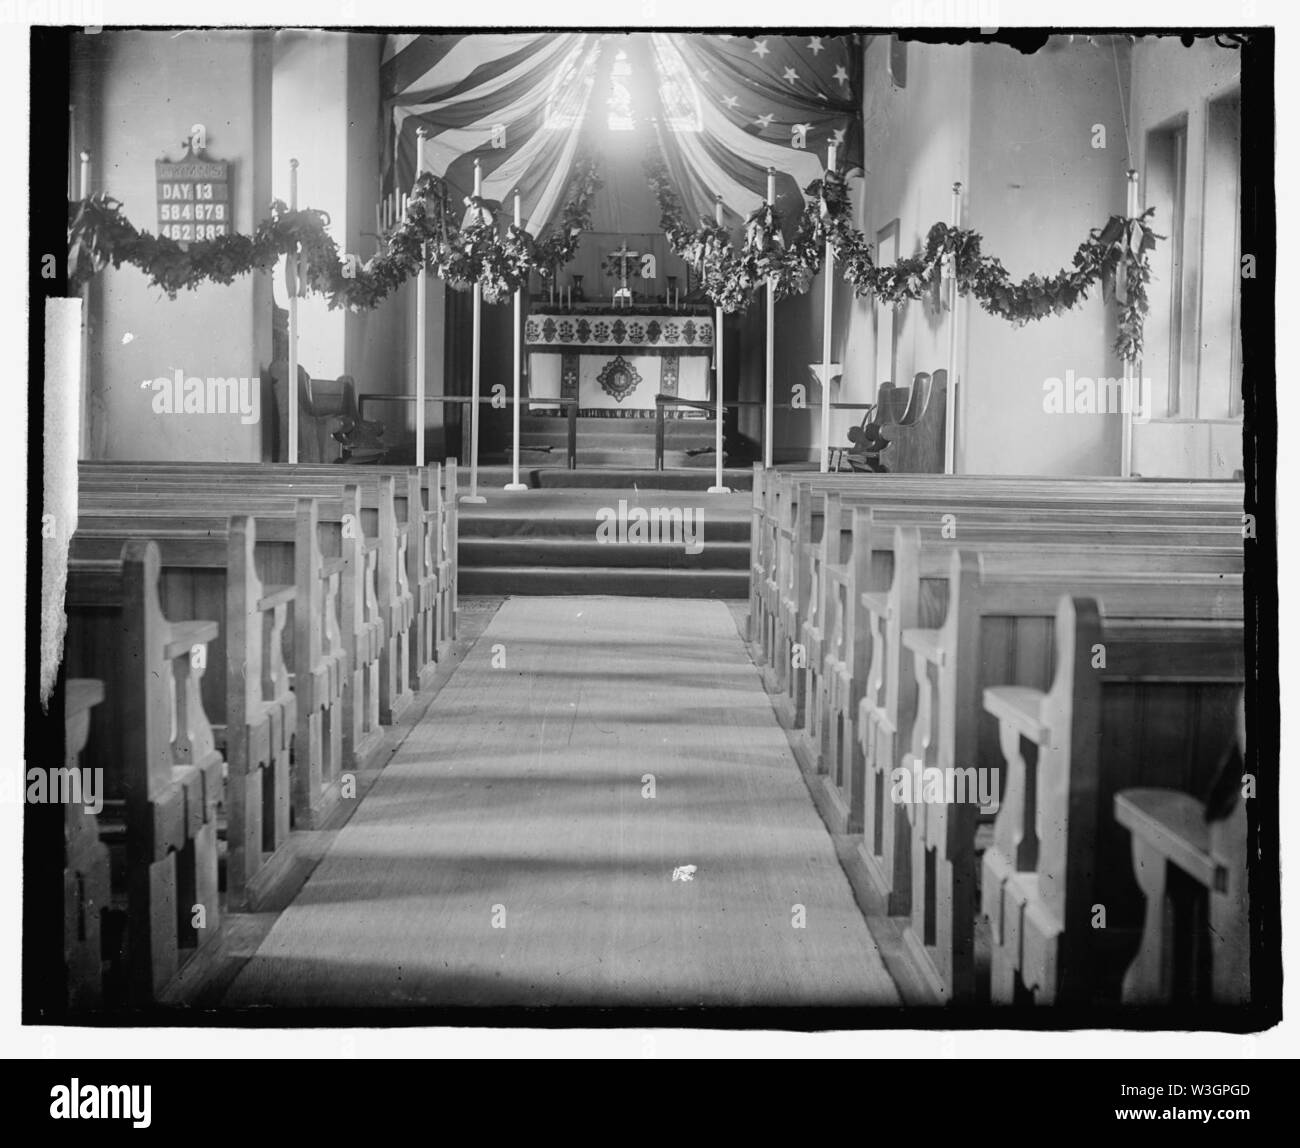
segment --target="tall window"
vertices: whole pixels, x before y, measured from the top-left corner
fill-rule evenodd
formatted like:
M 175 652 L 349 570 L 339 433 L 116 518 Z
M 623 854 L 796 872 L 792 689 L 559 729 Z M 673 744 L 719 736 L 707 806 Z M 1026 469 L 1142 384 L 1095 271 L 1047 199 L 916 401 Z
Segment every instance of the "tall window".
M 1241 357 L 1239 323 L 1240 297 L 1240 95 L 1236 91 L 1207 103 L 1203 225 L 1203 256 L 1200 322 L 1198 417 L 1223 419 L 1241 414 Z
M 1240 301 L 1240 95 L 1234 90 L 1206 102 L 1202 107 L 1149 131 L 1146 141 L 1145 203 L 1156 208 L 1155 230 L 1166 237 L 1152 252 L 1151 310 L 1146 327 L 1143 374 L 1153 381 L 1155 417 L 1195 420 L 1226 420 L 1242 414 L 1241 392 Z
M 1152 282 L 1149 289 L 1151 311 L 1145 332 L 1143 374 L 1152 379 L 1154 410 L 1156 417 L 1171 417 L 1180 414 L 1180 388 L 1182 328 L 1183 243 L 1186 183 L 1187 118 L 1182 117 L 1147 134 L 1146 204 L 1156 208 L 1157 233 L 1166 234 L 1166 241 L 1157 244 L 1152 255 Z

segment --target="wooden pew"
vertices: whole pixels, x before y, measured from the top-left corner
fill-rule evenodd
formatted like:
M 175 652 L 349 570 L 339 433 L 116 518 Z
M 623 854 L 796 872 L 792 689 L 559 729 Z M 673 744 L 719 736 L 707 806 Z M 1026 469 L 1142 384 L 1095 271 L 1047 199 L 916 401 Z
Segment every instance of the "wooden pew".
M 319 688 L 319 674 L 305 673 L 297 691 L 291 691 L 283 651 L 287 639 L 303 652 L 313 645 L 302 633 L 321 623 L 306 604 L 323 595 L 293 584 L 265 587 L 254 566 L 255 525 L 246 515 L 215 521 L 211 526 L 126 516 L 119 520 L 100 515 L 82 522 L 72 541 L 72 556 L 91 561 L 142 528 L 150 530 L 159 549 L 163 583 L 171 582 L 171 598 L 199 601 L 220 611 L 222 620 L 221 651 L 214 641 L 212 670 L 223 671 L 223 691 L 210 709 L 218 721 L 219 740 L 228 764 L 219 810 L 226 836 L 225 885 L 229 907 L 242 907 L 255 901 L 268 865 L 289 841 L 295 774 L 337 773 L 341 755 L 343 653 L 334 622 L 335 662 L 333 695 Z M 332 706 L 333 736 L 321 741 L 311 739 L 312 714 L 321 706 Z M 202 594 L 202 578 L 218 572 L 221 584 Z M 195 579 L 184 595 L 178 593 L 177 575 Z M 337 601 L 340 571 L 334 571 L 332 592 Z M 289 606 L 295 607 L 293 630 L 287 628 Z
M 1227 484 L 1194 484 L 1136 483 L 1130 480 L 1026 480 L 940 476 L 779 476 L 765 487 L 769 507 L 762 528 L 768 560 L 767 571 L 754 574 L 760 615 L 758 630 L 766 636 L 759 654 L 762 663 L 772 666 L 772 687 L 776 693 L 789 686 L 783 663 L 810 589 L 805 573 L 808 550 L 819 538 L 826 492 L 839 492 L 845 507 L 862 502 L 874 505 L 914 505 L 924 501 L 936 507 L 936 514 L 954 513 L 995 500 L 1045 511 L 1061 503 L 1083 505 L 1123 514 L 1143 503 L 1181 516 L 1203 512 L 1240 517 L 1240 488 Z
M 97 817 L 81 803 L 65 802 L 63 808 L 63 956 L 67 1006 L 71 1011 L 95 1010 L 103 1005 L 103 916 L 111 908 L 111 876 L 109 851 L 100 838 Z M 91 710 L 104 700 L 104 684 L 98 679 L 77 678 L 65 683 L 65 769 L 80 770 L 81 754 L 89 738 Z
M 1186 482 L 1115 479 L 1025 478 L 933 475 L 826 475 L 774 472 L 763 481 L 765 503 L 759 526 L 762 567 L 752 573 L 751 609 L 757 607 L 757 617 L 750 629 L 760 638 L 755 652 L 760 664 L 770 667 L 770 688 L 779 693 L 788 687 L 783 660 L 788 652 L 790 615 L 807 596 L 801 556 L 817 538 L 825 492 L 839 491 L 846 506 L 855 500 L 899 504 L 927 501 L 952 512 L 999 494 L 1014 505 L 1018 498 L 1042 507 L 1083 498 L 1103 509 L 1105 503 L 1114 499 L 1116 513 L 1128 512 L 1138 502 L 1183 514 L 1203 512 L 1240 516 L 1243 488 L 1239 483 Z
M 1209 513 L 1154 509 L 1134 504 L 1124 511 L 1113 510 L 1108 501 L 1074 500 L 1054 505 L 1049 511 L 1020 506 L 991 495 L 980 505 L 960 510 L 961 528 L 949 514 L 953 503 L 935 505 L 864 503 L 843 499 L 837 491 L 826 495 L 827 510 L 820 540 L 807 546 L 807 599 L 800 628 L 810 652 L 803 699 L 796 711 L 805 715 L 804 727 L 810 731 L 824 727 L 823 716 L 812 707 L 829 705 L 820 681 L 823 658 L 812 653 L 822 642 L 823 615 L 832 610 L 844 620 L 831 625 L 831 638 L 837 647 L 846 635 L 852 640 L 853 611 L 848 608 L 860 592 L 888 587 L 894 525 L 916 525 L 929 539 L 958 541 L 975 537 L 993 527 L 992 541 L 1013 542 L 1018 531 L 1035 541 L 1069 543 L 1076 523 L 1086 523 L 1089 530 L 1109 530 L 1126 539 L 1137 529 L 1152 545 L 1240 548 L 1241 538 L 1235 512 Z M 851 579 L 854 548 L 866 546 L 877 573 Z M 845 663 L 837 648 L 833 661 L 838 665 Z
M 955 770 L 1000 770 L 1002 761 L 995 727 L 983 725 L 981 701 L 984 688 L 1003 684 L 1045 689 L 1053 666 L 1052 636 L 1056 607 L 1062 594 L 1092 594 L 1104 602 L 1108 618 L 1239 619 L 1242 615 L 1242 575 L 1185 571 L 1199 566 L 1195 552 L 1140 556 L 1135 548 L 1062 548 L 1058 554 L 1039 546 L 1029 550 L 952 551 L 943 623 L 937 628 L 918 627 L 903 631 L 902 646 L 910 652 L 917 687 L 916 716 L 898 765 L 906 782 L 936 766 L 946 778 Z M 975 804 L 961 800 L 904 804 L 910 826 L 911 904 L 904 942 L 941 1000 L 970 1000 L 974 993 L 975 833 L 979 817 Z
M 128 998 L 136 1004 L 157 1001 L 188 958 L 219 932 L 217 809 L 223 764 L 201 703 L 199 686 L 208 647 L 219 629 L 215 621 L 170 621 L 163 615 L 158 596 L 160 561 L 156 544 L 138 539 L 124 545 L 119 561 L 69 561 L 67 594 L 68 634 L 65 650 L 70 677 L 96 677 L 104 683 L 104 706 L 120 712 L 117 741 L 102 746 L 107 801 L 100 829 L 121 857 L 120 895 L 125 897 L 125 951 L 113 955 L 126 961 Z
M 1245 752 L 1244 690 L 1238 702 L 1236 743 L 1219 776 L 1231 806 L 1213 814 L 1207 803 L 1180 789 L 1129 788 L 1114 795 L 1115 820 L 1132 834 L 1133 875 L 1146 901 L 1142 939 L 1137 954 L 1124 976 L 1122 998 L 1128 1004 L 1208 1003 L 1228 1006 L 1245 1004 L 1251 1000 L 1250 923 L 1247 854 L 1247 814 L 1242 782 Z M 1241 653 L 1240 640 L 1232 652 Z
M 1217 872 L 1199 802 L 1194 813 L 1169 790 L 1125 788 L 1132 785 L 1200 789 L 1209 782 L 1234 734 L 1233 716 L 1244 673 L 1244 634 L 1241 620 L 1211 621 L 1203 611 L 1175 621 L 1158 591 L 1147 610 L 1121 612 L 1112 596 L 1061 598 L 1055 617 L 1055 672 L 1047 691 L 1009 684 L 984 690 L 984 709 L 996 718 L 1006 781 L 992 844 L 983 856 L 982 909 L 992 925 L 991 995 L 995 1003 L 1082 1004 L 1118 997 L 1118 981 L 1142 916 L 1141 900 L 1127 864 L 1124 825 L 1134 830 L 1133 855 L 1140 885 L 1151 895 L 1168 890 L 1166 863 L 1182 864 L 1213 883 Z M 1134 985 L 1159 981 L 1169 950 L 1154 942 L 1142 951 L 1129 976 Z M 1148 906 L 1148 942 L 1163 941 L 1164 896 L 1156 894 Z M 1194 842 L 1175 833 L 1193 829 Z M 1120 819 L 1111 821 L 1112 802 Z M 1131 998 L 1151 1000 L 1144 991 Z
M 759 621 L 761 613 L 760 596 L 764 588 L 767 566 L 767 541 L 765 535 L 765 513 L 767 509 L 767 486 L 769 473 L 759 462 L 754 465 L 751 493 L 751 520 L 750 541 L 751 545 L 749 611 L 747 620 L 746 639 L 750 644 L 759 644 L 762 639 Z
M 1172 500 L 1164 490 L 1148 499 L 1146 489 L 1130 482 L 1117 485 L 1104 482 L 1055 480 L 1025 482 L 1003 479 L 964 479 L 954 485 L 950 476 L 941 476 L 941 483 L 891 480 L 860 493 L 855 485 L 842 486 L 843 479 L 823 487 L 818 479 L 778 482 L 768 488 L 772 512 L 764 527 L 773 556 L 770 576 L 756 575 L 762 644 L 756 654 L 772 692 L 785 695 L 793 713 L 791 721 L 801 726 L 802 670 L 791 673 L 792 650 L 807 616 L 812 585 L 811 569 L 826 493 L 838 493 L 845 508 L 859 504 L 913 506 L 927 500 L 933 508 L 935 521 L 955 520 L 994 503 L 1018 509 L 1024 521 L 1056 521 L 1063 506 L 1089 509 L 1121 517 L 1141 508 L 1182 519 L 1204 513 L 1223 515 L 1220 525 L 1240 516 L 1239 504 L 1234 511 L 1216 490 L 1213 497 Z
M 215 497 L 237 509 L 245 505 L 255 509 L 246 499 L 317 497 L 331 499 L 341 497 L 351 485 L 360 492 L 362 512 L 352 523 L 343 522 L 343 531 L 362 531 L 377 542 L 375 587 L 384 643 L 379 662 L 379 704 L 382 723 L 392 725 L 412 702 L 411 649 L 414 602 L 407 573 L 409 557 L 423 546 L 418 526 L 414 531 L 412 518 L 399 522 L 394 478 L 382 475 L 355 484 L 311 478 L 283 481 L 202 474 L 117 477 L 83 476 L 79 484 L 80 503 L 93 508 L 127 499 L 148 500 L 148 506 L 182 508 L 193 505 L 207 507 Z M 402 499 L 407 516 L 418 502 L 418 491 Z
M 900 765 L 903 744 L 916 720 L 918 696 L 911 663 L 903 644 L 903 633 L 921 627 L 938 627 L 944 619 L 955 542 L 924 528 L 894 526 L 888 587 L 860 593 L 855 638 L 861 649 L 851 671 L 847 664 L 836 665 L 843 695 L 855 693 L 861 681 L 854 729 L 843 734 L 857 752 L 840 758 L 838 780 L 850 825 L 862 827 L 861 857 L 877 891 L 886 898 L 892 914 L 907 915 L 911 905 L 909 828 L 904 811 L 887 801 L 891 772 Z M 1242 563 L 1240 548 L 1212 546 L 1217 536 L 1205 530 L 1199 539 L 1148 533 L 1149 528 L 1091 521 L 1082 510 L 1059 527 L 1010 527 L 995 520 L 983 525 L 966 524 L 964 545 L 1010 554 L 1026 550 L 1025 570 L 1069 564 L 1081 546 L 1094 556 L 1120 547 L 1133 549 L 1114 559 L 1117 566 L 1163 558 L 1189 569 L 1240 571 Z M 855 549 L 869 553 L 876 567 L 885 545 L 879 528 L 873 530 L 870 510 L 858 514 Z M 1167 545 L 1151 547 L 1153 537 Z
M 374 587 L 378 545 L 346 527 L 360 520 L 359 492 L 353 486 L 341 500 L 224 497 L 225 507 L 247 512 L 230 520 L 187 498 L 125 512 L 111 497 L 95 496 L 96 507 L 82 503 L 72 550 L 88 557 L 104 553 L 125 535 L 147 533 L 161 546 L 166 592 L 171 602 L 202 602 L 222 614 L 233 637 L 218 650 L 219 686 L 207 695 L 208 705 L 225 721 L 234 780 L 232 800 L 260 795 L 273 803 L 262 808 L 263 852 L 276 852 L 285 841 L 290 824 L 283 818 L 291 803 L 293 828 L 314 828 L 326 819 L 338 798 L 342 768 L 365 769 L 383 744 L 379 705 L 379 666 L 384 628 Z M 232 864 L 232 884 L 252 881 L 260 867 L 250 844 L 258 839 L 251 806 L 234 828 L 247 831 L 248 864 Z M 296 738 L 294 776 L 286 787 L 282 766 L 287 736 Z M 244 666 L 252 649 L 260 651 L 262 675 L 259 694 Z M 243 784 L 241 743 L 248 746 L 248 770 L 261 775 Z M 283 615 L 294 602 L 294 627 L 287 631 Z M 266 734 L 258 727 L 264 714 L 271 726 Z M 248 562 L 249 547 L 256 548 L 257 564 Z M 279 585 L 275 591 L 263 593 L 265 582 Z M 284 671 L 293 674 L 292 694 Z
M 889 651 L 897 651 L 901 630 L 918 624 L 919 595 L 916 551 L 923 540 L 930 547 L 1042 545 L 1097 544 L 1216 549 L 1224 566 L 1241 568 L 1240 530 L 1234 526 L 1215 528 L 1196 521 L 1179 524 L 1163 512 L 1135 512 L 1118 522 L 1110 511 L 1094 511 L 1084 506 L 1062 506 L 1050 516 L 1054 521 L 1022 521 L 1022 510 L 994 505 L 963 513 L 959 539 L 950 538 L 936 507 L 865 507 L 858 505 L 840 519 L 828 510 L 829 528 L 813 551 L 809 621 L 803 626 L 808 653 L 802 745 L 808 762 L 825 774 L 842 832 L 863 832 L 866 761 L 891 759 L 900 706 L 908 703 L 908 679 L 894 671 Z M 878 823 L 878 807 L 865 854 L 869 871 L 884 867 L 878 887 L 884 896 L 895 895 L 879 850 L 889 829 Z
M 368 509 L 378 509 L 374 487 L 381 475 L 394 478 L 398 519 L 406 523 L 413 542 L 407 544 L 405 579 L 414 598 L 415 619 L 410 642 L 410 681 L 421 688 L 429 684 L 435 671 L 435 663 L 445 657 L 455 634 L 456 541 L 457 537 L 456 462 L 453 458 L 444 466 L 433 464 L 424 468 L 391 466 L 342 467 L 329 464 L 133 462 L 122 461 L 80 462 L 82 481 L 150 479 L 160 476 L 198 480 L 198 476 L 216 475 L 222 482 L 235 478 L 253 482 L 345 484 L 353 481 L 362 487 Z M 367 524 L 371 534 L 377 531 L 377 523 Z M 406 507 L 417 507 L 420 512 L 413 515 Z

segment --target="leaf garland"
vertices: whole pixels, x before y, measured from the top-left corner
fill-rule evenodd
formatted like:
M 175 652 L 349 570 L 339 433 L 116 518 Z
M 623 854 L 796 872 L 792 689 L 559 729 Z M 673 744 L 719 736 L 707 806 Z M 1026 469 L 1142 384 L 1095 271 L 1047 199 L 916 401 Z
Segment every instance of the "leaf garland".
M 1073 255 L 1071 267 L 1049 276 L 1033 274 L 1015 283 L 999 260 L 981 253 L 982 237 L 975 231 L 937 223 L 930 228 L 921 253 L 886 266 L 875 265 L 867 238 L 850 224 L 851 206 L 844 175 L 831 171 L 805 188 L 808 197 L 791 240 L 783 241 L 779 212 L 765 202 L 745 220 L 743 247 L 737 254 L 726 230 L 707 220 L 693 232 L 687 225 L 661 156 L 653 153 L 644 161 L 647 178 L 660 206 L 661 224 L 675 253 L 698 270 L 705 293 L 728 314 L 746 308 L 756 289 L 771 281 L 778 299 L 808 291 L 823 262 L 826 243 L 830 243 L 842 276 L 859 297 L 871 296 L 892 306 L 930 296 L 938 305 L 945 281 L 955 277 L 959 294 L 974 296 L 982 309 L 1017 326 L 1074 308 L 1100 282 L 1105 300 L 1118 303 L 1115 351 L 1123 360 L 1136 359 L 1142 354 L 1144 320 L 1150 308 L 1146 288 L 1152 278 L 1148 256 L 1159 238 L 1149 225 L 1154 207 L 1135 218 L 1112 215 L 1103 228 L 1092 230 Z
M 579 157 L 559 223 L 540 240 L 511 223 L 500 238 L 489 203 L 471 196 L 466 205 L 475 211 L 474 221 L 461 227 L 446 182 L 430 172 L 419 175 L 402 219 L 382 242 L 380 251 L 362 265 L 351 255 L 345 263 L 328 231 L 329 214 L 312 208 L 292 210 L 280 200 L 273 201 L 269 218 L 259 223 L 252 235 L 235 234 L 189 243 L 138 231 L 125 217 L 120 202 L 102 193 L 69 205 L 69 287 L 75 292 L 106 266 L 134 265 L 171 298 L 206 282 L 227 284 L 252 271 L 270 271 L 282 255 L 291 257 L 299 290 L 325 296 L 331 309 L 371 310 L 425 266 L 458 291 L 479 283 L 486 302 L 507 301 L 533 271 L 552 276 L 577 253 L 580 234 L 591 227 L 591 204 L 603 184 L 591 157 Z

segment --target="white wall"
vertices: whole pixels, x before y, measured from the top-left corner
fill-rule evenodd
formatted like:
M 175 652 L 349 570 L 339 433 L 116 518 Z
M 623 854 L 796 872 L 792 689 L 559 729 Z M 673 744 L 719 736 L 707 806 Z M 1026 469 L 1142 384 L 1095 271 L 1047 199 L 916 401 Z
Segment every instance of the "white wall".
M 250 31 L 107 31 L 86 38 L 84 66 L 94 109 L 87 131 L 95 175 L 91 187 L 121 200 L 127 217 L 140 229 L 157 232 L 155 159 L 183 157 L 182 143 L 196 122 L 206 125 L 210 158 L 233 161 L 231 196 L 235 229 L 247 232 L 262 217 L 270 197 L 267 105 L 271 59 L 268 37 Z M 135 268 L 106 269 L 93 286 L 88 371 L 92 398 L 91 457 L 130 459 L 256 460 L 262 457 L 271 408 L 264 402 L 262 423 L 245 425 L 237 415 L 157 414 L 152 410 L 153 391 L 140 383 L 181 370 L 188 376 L 257 376 L 270 357 L 269 275 L 248 275 L 229 285 L 207 284 L 170 301 Z
M 1115 56 L 1109 46 L 1058 40 L 1031 56 L 1004 45 L 986 44 L 973 48 L 971 172 L 966 224 L 984 236 L 984 252 L 999 257 L 1014 280 L 1035 272 L 1046 275 L 1070 266 L 1073 253 L 1090 231 L 1124 209 L 1128 158 Z M 1074 309 L 1018 328 L 967 301 L 960 396 L 958 469 L 966 473 L 1053 474 L 1118 474 L 1121 419 L 1119 414 L 1053 414 L 1044 411 L 1044 381 L 1049 378 L 1120 376 L 1124 365 L 1114 354 L 1115 314 L 1098 289 Z M 1120 77 L 1127 77 L 1127 59 L 1119 52 Z
M 888 73 L 889 37 L 874 37 L 866 48 L 864 71 L 865 178 L 854 186 L 855 224 L 874 242 L 879 231 L 898 219 L 898 252 L 908 257 L 920 253 L 931 224 L 951 219 L 953 182 L 969 183 L 972 110 L 972 49 L 966 46 L 908 44 L 907 86 L 895 87 Z M 842 402 L 872 402 L 881 381 L 909 385 L 915 373 L 947 366 L 949 313 L 936 313 L 924 302 L 907 303 L 896 310 L 896 378 L 876 378 L 876 345 L 886 332 L 877 330 L 876 306 L 870 298 L 856 299 L 841 280 L 836 291 L 847 299 L 846 371 Z M 832 441 L 844 440 L 849 426 L 860 421 L 860 414 L 839 412 Z
M 342 244 L 347 228 L 349 183 L 347 34 L 321 31 L 284 30 L 275 33 L 272 109 L 272 187 L 274 197 L 291 204 L 291 160 L 297 159 L 297 206 L 323 210 L 329 214 L 334 238 Z M 329 310 L 325 299 L 309 295 L 298 301 L 298 361 L 313 377 L 334 378 L 346 372 L 344 312 Z M 276 271 L 274 287 L 277 305 L 287 307 L 282 260 Z

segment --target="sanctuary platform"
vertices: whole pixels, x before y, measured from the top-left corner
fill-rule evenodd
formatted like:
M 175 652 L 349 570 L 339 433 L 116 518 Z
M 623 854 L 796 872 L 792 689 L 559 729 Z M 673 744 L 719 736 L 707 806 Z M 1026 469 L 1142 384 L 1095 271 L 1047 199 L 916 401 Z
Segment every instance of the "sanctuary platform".
M 585 489 L 556 487 L 514 492 L 491 488 L 480 473 L 480 492 L 488 499 L 485 504 L 460 503 L 459 512 L 459 592 L 469 595 L 553 595 L 586 594 L 678 598 L 744 599 L 748 594 L 752 497 L 748 491 L 723 495 L 696 490 L 602 486 Z M 600 480 L 611 472 L 595 472 Z

